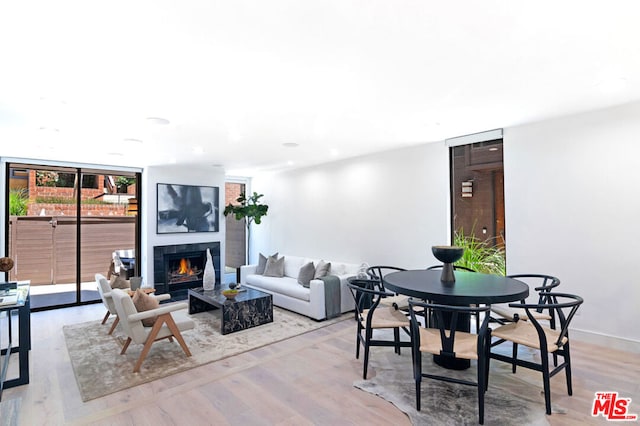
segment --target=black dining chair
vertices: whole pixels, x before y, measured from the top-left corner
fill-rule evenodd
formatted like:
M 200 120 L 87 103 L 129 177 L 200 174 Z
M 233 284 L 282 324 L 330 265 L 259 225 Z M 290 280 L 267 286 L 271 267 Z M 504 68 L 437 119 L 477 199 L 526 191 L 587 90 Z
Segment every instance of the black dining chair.
M 394 352 L 400 355 L 401 347 L 410 347 L 412 342 L 400 340 L 400 328 L 410 336 L 409 328 L 410 324 L 409 318 L 401 311 L 392 305 L 382 305 L 381 300 L 388 297 L 392 297 L 394 293 L 389 293 L 383 290 L 379 281 L 372 279 L 359 279 L 351 276 L 347 283 L 355 303 L 357 325 L 356 342 L 356 359 L 359 359 L 361 344 L 364 350 L 363 379 L 367 378 L 370 346 L 381 346 L 394 347 Z M 394 336 L 393 340 L 386 340 L 374 337 L 374 330 L 393 329 Z
M 386 291 L 383 280 L 386 275 L 393 272 L 406 271 L 406 269 L 394 266 L 390 266 L 374 265 L 376 266 L 371 266 L 367 269 L 367 273 L 370 278 L 379 281 L 381 286 L 382 290 Z M 406 311 L 408 310 L 408 296 L 400 295 L 396 295 L 387 297 L 382 299 L 381 302 L 384 305 L 392 305 L 401 310 Z
M 544 303 L 538 304 L 514 303 L 509 304 L 510 307 L 525 310 L 527 321 L 521 320 L 519 316 L 512 322 L 501 326 L 492 331 L 492 336 L 498 339 L 498 343 L 513 342 L 513 356 L 508 356 L 497 351 L 496 344 L 492 343 L 491 358 L 509 363 L 513 366 L 512 371 L 515 372 L 515 365 L 541 372 L 543 377 L 543 385 L 546 413 L 551 415 L 550 388 L 550 378 L 564 369 L 565 373 L 568 395 L 572 395 L 571 367 L 569 337 L 569 325 L 583 301 L 581 297 L 572 294 L 562 293 L 546 292 L 541 296 L 545 299 Z M 555 329 L 542 325 L 535 316 L 539 309 L 552 310 L 556 319 L 559 323 L 559 328 Z M 517 358 L 518 345 L 523 345 L 540 351 L 540 362 L 536 362 L 536 358 L 529 360 Z M 552 368 L 549 364 L 549 354 L 553 354 L 563 357 L 563 363 Z
M 480 425 L 484 423 L 484 395 L 487 389 L 488 383 L 490 344 L 491 331 L 488 327 L 489 321 L 489 306 L 478 307 L 456 306 L 420 302 L 410 297 L 409 302 L 411 319 L 413 374 L 415 382 L 416 402 L 416 408 L 419 412 L 421 408 L 421 384 L 422 378 L 426 378 L 477 387 L 478 397 L 478 417 Z M 423 352 L 439 356 L 443 358 L 477 360 L 477 374 L 476 381 L 467 380 L 439 374 L 432 374 L 423 372 L 422 359 Z M 460 331 L 461 322 L 470 315 L 484 313 L 484 318 L 476 333 Z M 427 327 L 422 325 L 415 313 L 414 308 L 430 311 L 432 316 L 432 327 Z
M 531 286 L 534 286 L 534 290 L 538 293 L 538 305 L 544 305 L 548 300 L 544 295 L 552 291 L 560 285 L 560 280 L 554 276 L 543 274 L 514 274 L 507 277 L 517 279 L 526 283 Z M 504 325 L 517 319 L 527 321 L 528 317 L 525 309 L 510 307 L 508 303 L 503 304 L 495 304 L 491 306 L 491 321 Z M 556 329 L 556 324 L 554 310 L 547 308 L 537 308 L 530 313 L 538 320 L 548 321 L 551 329 Z M 515 344 L 512 353 L 512 358 L 517 358 L 517 348 Z M 557 355 L 553 354 L 554 366 L 558 365 Z M 513 363 L 512 367 L 513 373 L 515 373 L 517 364 Z M 497 340 L 493 345 L 503 343 Z M 520 303 L 525 304 L 526 300 L 521 300 Z
M 560 280 L 555 276 L 543 274 L 516 274 L 514 275 L 507 275 L 507 277 L 517 279 L 524 282 L 533 287 L 535 291 L 539 294 L 538 300 L 538 304 L 544 304 L 547 299 L 544 297 L 544 293 L 550 292 L 560 285 Z M 509 322 L 513 322 L 516 315 L 523 320 L 527 320 L 526 311 L 523 309 L 512 308 L 506 303 L 504 304 L 494 304 L 491 308 L 492 317 L 492 321 L 502 324 Z M 551 328 L 555 328 L 554 310 L 540 308 L 531 313 L 539 320 L 550 320 Z M 520 303 L 526 303 L 523 299 Z

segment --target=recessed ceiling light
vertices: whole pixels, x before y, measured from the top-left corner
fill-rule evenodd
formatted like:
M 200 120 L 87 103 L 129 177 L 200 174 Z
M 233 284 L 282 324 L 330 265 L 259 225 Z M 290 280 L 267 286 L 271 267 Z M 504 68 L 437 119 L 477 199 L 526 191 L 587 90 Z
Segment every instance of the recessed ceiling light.
M 290 160 L 288 162 L 287 160 L 287 165 L 290 166 L 294 165 L 294 162 Z
M 337 156 L 339 155 L 339 151 L 336 149 L 330 149 L 330 155 L 333 156 Z
M 290 148 L 294 148 L 299 146 L 299 144 L 298 143 L 290 142 L 289 142 L 281 144 L 285 147 Z
M 201 146 L 195 146 L 193 149 L 193 153 L 196 154 L 203 154 L 204 152 L 204 148 Z
M 158 117 L 147 117 L 146 119 L 149 123 L 157 125 L 167 125 L 171 122 L 170 121 L 164 118 Z

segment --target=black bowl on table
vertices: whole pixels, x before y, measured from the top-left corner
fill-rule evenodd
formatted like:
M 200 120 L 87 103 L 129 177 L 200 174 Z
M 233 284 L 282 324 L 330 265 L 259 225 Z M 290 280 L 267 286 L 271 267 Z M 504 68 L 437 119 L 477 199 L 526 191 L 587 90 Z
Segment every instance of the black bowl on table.
M 461 258 L 464 252 L 464 248 L 456 246 L 432 246 L 432 253 L 439 261 L 443 262 L 443 267 L 441 277 L 441 281 L 446 282 L 455 282 L 453 263 L 454 263 Z

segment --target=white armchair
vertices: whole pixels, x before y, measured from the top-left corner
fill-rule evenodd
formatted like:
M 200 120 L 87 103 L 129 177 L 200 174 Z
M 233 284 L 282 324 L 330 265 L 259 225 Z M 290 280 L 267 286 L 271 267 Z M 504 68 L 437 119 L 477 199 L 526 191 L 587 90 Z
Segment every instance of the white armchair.
M 139 372 L 142 363 L 149 352 L 154 341 L 165 339 L 172 341 L 174 336 L 187 356 L 192 356 L 180 332 L 194 328 L 195 324 L 183 310 L 189 306 L 185 303 L 179 303 L 163 305 L 157 308 L 142 312 L 138 312 L 130 296 L 120 289 L 113 289 L 111 293 L 117 314 L 120 319 L 120 323 L 126 334 L 127 338 L 120 354 L 124 354 L 132 341 L 139 344 L 144 344 L 143 349 L 134 367 L 133 373 Z M 157 317 L 152 327 L 144 327 L 142 319 Z
M 101 323 L 103 326 L 111 315 L 115 315 L 115 319 L 108 333 L 109 335 L 112 334 L 119 322 L 119 320 L 113 300 L 111 294 L 112 289 L 107 279 L 104 275 L 97 273 L 99 274 L 95 274 L 95 278 L 100 296 L 107 311 Z M 161 294 L 163 295 L 153 296 L 160 301 L 170 299 L 170 294 Z

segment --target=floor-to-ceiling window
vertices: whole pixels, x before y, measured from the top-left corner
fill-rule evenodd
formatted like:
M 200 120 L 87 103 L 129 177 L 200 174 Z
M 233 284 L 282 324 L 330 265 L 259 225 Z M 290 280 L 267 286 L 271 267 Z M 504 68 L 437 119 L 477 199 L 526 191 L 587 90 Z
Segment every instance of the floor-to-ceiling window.
M 14 259 L 15 266 L 9 273 L 8 280 L 29 280 L 31 284 L 31 308 L 37 310 L 95 302 L 100 300 L 95 281 L 95 273 L 107 275 L 113 252 L 117 250 L 130 250 L 139 257 L 139 242 L 138 201 L 140 197 L 140 172 L 128 170 L 114 170 L 77 166 L 9 163 L 6 168 L 7 176 L 7 194 L 6 253 Z
M 503 142 L 501 137 L 472 143 L 452 144 L 450 151 L 451 162 L 452 238 L 453 244 L 465 247 L 465 255 L 457 264 L 482 272 L 505 274 L 505 228 L 503 153 Z

